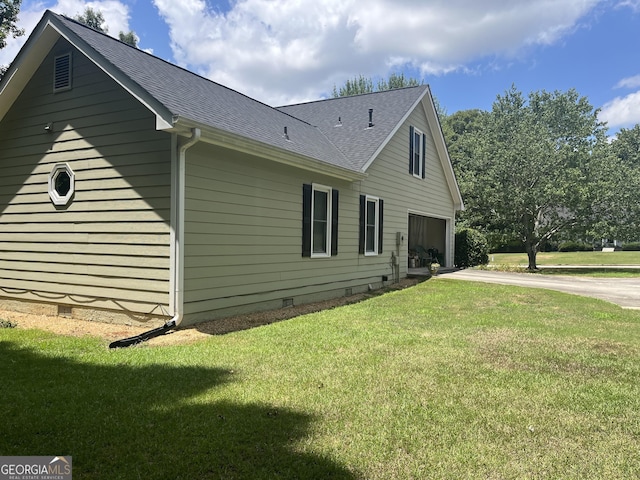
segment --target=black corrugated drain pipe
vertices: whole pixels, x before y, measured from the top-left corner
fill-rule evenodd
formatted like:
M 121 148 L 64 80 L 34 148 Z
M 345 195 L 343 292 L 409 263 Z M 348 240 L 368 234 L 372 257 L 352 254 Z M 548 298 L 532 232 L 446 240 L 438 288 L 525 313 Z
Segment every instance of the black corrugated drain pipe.
M 109 344 L 110 349 L 127 347 L 141 343 L 155 337 L 166 334 L 170 330 L 176 327 L 176 321 L 172 319 L 164 324 L 164 325 L 135 336 L 115 341 Z
M 178 145 L 176 179 L 177 194 L 172 194 L 172 205 L 171 210 L 175 212 L 175 218 L 170 221 L 175 232 L 177 253 L 173 255 L 173 269 L 176 276 L 174 284 L 174 316 L 162 326 L 143 333 L 139 335 L 115 341 L 108 346 L 112 349 L 132 346 L 158 336 L 163 335 L 180 324 L 183 318 L 182 284 L 183 280 L 182 273 L 182 250 L 184 243 L 184 224 L 183 203 L 184 199 L 186 151 L 200 140 L 202 131 L 198 128 L 191 128 L 192 135 L 183 143 Z M 172 185 L 174 180 L 172 172 Z

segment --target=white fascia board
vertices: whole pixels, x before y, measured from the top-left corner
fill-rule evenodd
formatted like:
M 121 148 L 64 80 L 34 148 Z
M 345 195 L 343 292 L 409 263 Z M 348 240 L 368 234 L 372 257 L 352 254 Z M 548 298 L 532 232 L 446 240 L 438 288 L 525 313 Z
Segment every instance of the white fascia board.
M 161 116 L 156 114 L 156 130 L 161 131 L 166 131 L 170 130 L 174 128 L 174 125 L 171 123 L 166 119 Z
M 408 110 L 388 136 L 381 144 L 364 166 L 362 170 L 364 173 L 371 165 L 417 107 L 422 104 L 435 144 L 437 152 L 442 164 L 448 186 L 452 196 L 456 210 L 464 210 L 464 206 L 460 191 L 457 183 L 448 152 L 429 86 L 428 85 L 424 92 Z
M 429 95 L 425 95 L 423 105 L 425 113 L 427 117 L 429 127 L 434 139 L 435 146 L 442 165 L 446 180 L 453 199 L 455 210 L 460 211 L 465 210 L 463 201 L 448 152 L 442 129 L 433 100 L 430 90 L 428 88 Z
M 428 90 L 426 88 L 424 93 L 419 97 L 395 126 L 388 136 L 381 144 L 378 148 L 362 168 L 362 171 L 365 172 L 375 160 L 378 156 L 399 130 L 415 109 L 420 103 Z
M 170 128 L 172 115 L 163 105 L 156 101 L 124 75 L 113 67 L 109 68 L 111 64 L 107 62 L 88 45 L 58 22 L 52 15 L 45 14 L 39 25 L 34 30 L 5 75 L 0 92 L 0 120 L 4 117 L 34 73 L 40 66 L 58 39 L 63 38 L 76 48 L 111 78 L 119 84 L 135 98 L 148 108 L 156 117 L 156 123 L 158 131 Z
M 28 41 L 23 46 L 10 66 L 3 79 L 0 92 L 0 120 L 4 117 L 44 59 L 48 54 L 60 35 L 56 28 L 52 25 L 50 21 L 41 21 L 30 36 Z
M 363 172 L 358 172 L 330 164 L 302 155 L 254 140 L 250 138 L 238 135 L 185 119 L 181 117 L 175 118 L 171 131 L 185 136 L 190 134 L 192 128 L 198 128 L 202 131 L 201 141 L 238 151 L 275 162 L 310 171 L 351 182 L 361 180 L 369 176 Z

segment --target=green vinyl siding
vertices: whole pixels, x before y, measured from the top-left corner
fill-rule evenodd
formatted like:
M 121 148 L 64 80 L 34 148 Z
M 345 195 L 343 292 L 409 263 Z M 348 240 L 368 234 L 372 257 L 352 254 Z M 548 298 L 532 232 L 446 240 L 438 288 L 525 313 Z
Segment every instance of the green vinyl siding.
M 368 177 L 364 180 L 350 183 L 288 167 L 220 147 L 201 142 L 188 151 L 186 170 L 184 291 L 186 324 L 228 314 L 282 306 L 284 299 L 292 298 L 297 303 L 366 290 L 369 285 L 380 286 L 384 277 L 393 280 L 392 257 L 398 261 L 400 278 L 407 274 L 408 211 L 416 211 L 453 221 L 454 205 L 423 108 L 420 104 L 383 149 L 367 171 Z M 339 191 L 339 221 L 338 254 L 332 257 L 310 258 L 302 256 L 302 184 L 319 184 Z M 384 201 L 383 250 L 379 255 L 362 255 L 359 248 L 360 195 L 370 195 Z M 409 128 L 411 124 L 426 134 L 426 164 L 425 179 L 415 177 L 408 172 L 409 150 Z M 405 239 L 398 252 L 395 232 L 401 232 Z
M 43 62 L 0 124 L 0 288 L 0 296 L 20 300 L 32 300 L 123 311 L 133 314 L 165 314 L 169 306 L 171 142 L 169 134 L 155 131 L 155 117 L 78 51 L 72 50 L 72 89 L 53 94 L 53 58 L 72 49 L 64 40 L 60 40 Z M 75 195 L 66 207 L 55 207 L 48 196 L 48 179 L 53 165 L 67 163 L 75 175 Z M 44 127 L 50 123 L 53 131 L 47 132 Z
M 401 276 L 406 276 L 408 248 L 408 212 L 418 212 L 427 216 L 449 220 L 453 225 L 455 214 L 455 207 L 446 179 L 441 160 L 436 150 L 431 128 L 428 124 L 423 108 L 419 105 L 411 114 L 368 169 L 368 178 L 361 183 L 362 194 L 373 195 L 384 200 L 384 243 L 385 254 L 392 250 L 397 251 L 396 232 L 401 232 L 404 236 L 404 242 L 401 246 L 399 254 Z M 424 179 L 415 177 L 408 172 L 410 127 L 413 126 L 426 135 L 426 163 Z M 451 254 L 450 264 L 452 260 L 453 238 L 448 238 L 449 246 L 447 254 Z M 380 260 L 388 263 L 388 257 L 384 255 Z
M 344 294 L 347 288 L 357 289 L 382 280 L 379 266 L 368 264 L 358 253 L 358 226 L 359 204 L 358 185 L 266 161 L 219 147 L 201 143 L 188 150 L 187 161 L 185 230 L 185 311 L 188 323 L 218 315 L 219 311 L 250 311 L 261 306 L 280 307 L 283 297 L 310 300 Z M 332 257 L 312 258 L 302 256 L 302 185 L 316 183 L 339 191 L 339 220 L 338 254 Z

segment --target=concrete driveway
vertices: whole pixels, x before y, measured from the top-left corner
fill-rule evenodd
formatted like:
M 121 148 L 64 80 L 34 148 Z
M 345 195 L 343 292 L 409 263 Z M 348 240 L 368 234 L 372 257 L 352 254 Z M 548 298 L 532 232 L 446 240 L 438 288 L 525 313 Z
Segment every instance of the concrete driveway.
M 640 278 L 600 278 L 577 276 L 549 275 L 540 275 L 524 273 L 512 273 L 483 270 L 466 269 L 452 272 L 439 274 L 440 277 L 453 279 L 521 286 L 533 288 L 542 288 L 602 299 L 619 305 L 624 308 L 633 309 L 640 309 Z

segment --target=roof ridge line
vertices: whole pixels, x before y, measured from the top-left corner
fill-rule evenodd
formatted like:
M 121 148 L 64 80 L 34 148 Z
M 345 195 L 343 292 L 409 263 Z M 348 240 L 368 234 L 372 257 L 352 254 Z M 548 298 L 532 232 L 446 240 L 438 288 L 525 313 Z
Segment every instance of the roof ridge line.
M 334 101 L 361 97 L 388 93 L 396 91 L 405 90 L 416 88 L 425 87 L 429 88 L 429 84 L 422 84 L 420 85 L 408 86 L 372 92 L 360 93 L 361 94 L 350 95 L 335 97 L 313 100 L 306 102 L 300 102 L 291 104 L 281 105 L 273 108 L 278 109 L 303 105 L 308 105 L 308 104 L 324 102 Z

